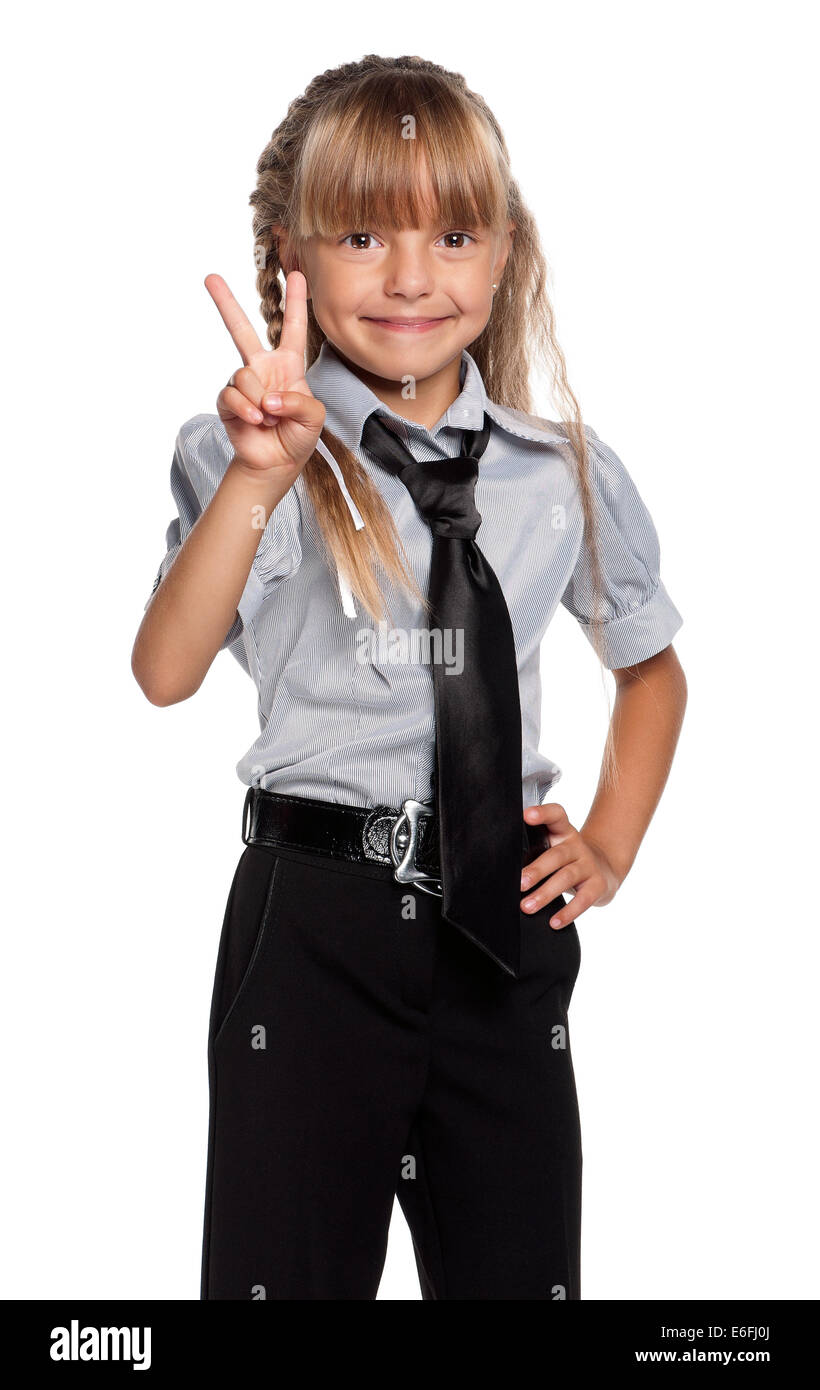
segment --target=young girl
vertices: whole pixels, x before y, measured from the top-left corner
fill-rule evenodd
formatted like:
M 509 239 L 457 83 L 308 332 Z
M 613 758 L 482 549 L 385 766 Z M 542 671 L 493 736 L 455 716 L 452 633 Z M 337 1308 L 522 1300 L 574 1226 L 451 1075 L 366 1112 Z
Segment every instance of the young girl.
M 554 336 L 543 255 L 495 117 L 461 77 L 423 59 L 370 57 L 320 75 L 292 105 L 258 162 L 254 228 L 267 350 L 220 276 L 204 281 L 242 358 L 211 413 L 187 420 L 177 438 L 170 481 L 178 512 L 135 645 L 132 670 L 148 699 L 163 706 L 192 696 L 221 648 L 229 648 L 257 685 L 261 734 L 236 767 L 246 787 L 241 854 L 227 902 L 215 974 L 209 1033 L 210 1122 L 201 1293 L 203 1299 L 376 1299 L 396 1194 L 411 1232 L 424 1299 L 579 1299 L 582 1150 L 566 1014 L 581 959 L 576 919 L 591 906 L 609 903 L 629 870 L 666 781 L 684 711 L 686 682 L 670 643 L 682 620 L 660 580 L 658 537 L 621 459 L 582 421 Z M 575 615 L 617 687 L 597 796 L 580 830 L 549 794 L 561 770 L 540 752 L 540 643 L 559 600 Z M 529 368 L 540 353 L 568 418 L 552 423 L 530 414 Z

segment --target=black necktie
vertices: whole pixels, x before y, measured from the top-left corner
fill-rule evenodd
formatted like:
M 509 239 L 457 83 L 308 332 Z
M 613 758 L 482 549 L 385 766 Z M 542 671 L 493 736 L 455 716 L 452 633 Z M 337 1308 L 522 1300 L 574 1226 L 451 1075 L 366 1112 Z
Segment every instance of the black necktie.
M 436 769 L 443 915 L 514 977 L 520 970 L 522 845 L 525 837 L 522 796 L 522 735 L 516 652 L 509 612 L 499 581 L 474 539 L 482 520 L 473 500 L 481 456 L 490 437 L 490 419 L 485 413 L 481 431 L 465 431 L 462 455 L 420 463 L 375 412 L 365 422 L 361 443 L 377 461 L 401 479 L 433 534 L 428 599 L 432 607 L 431 623 L 454 635 L 463 632 L 463 669 L 456 673 L 437 660 L 433 664 L 436 729 Z

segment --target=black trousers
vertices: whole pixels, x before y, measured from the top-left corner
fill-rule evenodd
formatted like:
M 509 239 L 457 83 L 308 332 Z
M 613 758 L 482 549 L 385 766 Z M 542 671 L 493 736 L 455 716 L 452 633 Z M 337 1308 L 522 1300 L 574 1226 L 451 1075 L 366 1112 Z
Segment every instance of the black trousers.
M 341 862 L 302 851 L 250 845 L 242 853 L 231 885 L 218 952 L 208 1042 L 210 1113 L 201 1289 L 201 1299 L 376 1299 L 382 1272 L 395 1195 L 410 1227 L 423 1299 L 579 1299 L 582 1150 L 566 1013 L 581 961 L 576 924 L 557 930 L 547 924 L 563 895 L 534 915 L 522 913 L 522 969 L 515 980 L 440 915 L 441 899 L 396 883 L 389 865 Z

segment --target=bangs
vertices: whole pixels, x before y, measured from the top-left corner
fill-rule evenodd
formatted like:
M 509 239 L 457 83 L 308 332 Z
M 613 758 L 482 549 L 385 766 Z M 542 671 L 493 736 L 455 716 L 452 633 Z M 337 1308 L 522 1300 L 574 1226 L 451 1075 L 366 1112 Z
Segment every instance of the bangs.
M 396 77 L 396 72 L 369 76 L 326 102 L 313 120 L 301 151 L 289 221 L 291 235 L 300 240 L 315 235 L 326 237 L 377 226 L 405 229 L 424 225 L 428 219 L 452 227 L 501 226 L 507 214 L 507 174 L 505 157 L 491 129 L 470 101 L 430 74 Z

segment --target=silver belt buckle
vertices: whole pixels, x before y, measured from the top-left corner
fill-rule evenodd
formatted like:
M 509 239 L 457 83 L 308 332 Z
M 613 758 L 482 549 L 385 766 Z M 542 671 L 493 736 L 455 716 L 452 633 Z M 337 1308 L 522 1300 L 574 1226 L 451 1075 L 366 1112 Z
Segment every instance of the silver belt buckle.
M 389 846 L 391 859 L 395 867 L 393 876 L 396 881 L 409 884 L 435 896 L 443 896 L 443 888 L 440 880 L 424 873 L 416 866 L 415 857 L 419 842 L 419 817 L 433 815 L 433 803 L 422 803 L 408 797 L 402 804 L 402 811 L 395 820 L 391 829 Z

